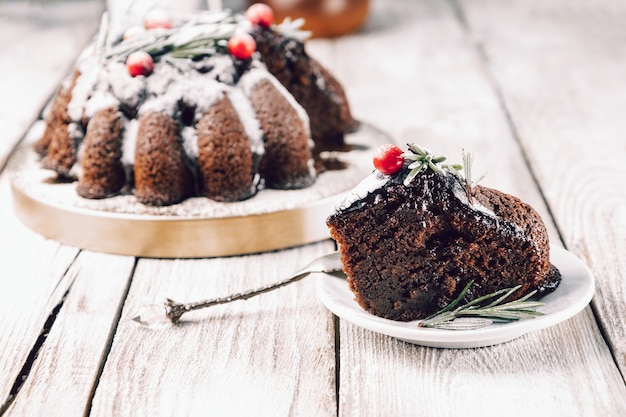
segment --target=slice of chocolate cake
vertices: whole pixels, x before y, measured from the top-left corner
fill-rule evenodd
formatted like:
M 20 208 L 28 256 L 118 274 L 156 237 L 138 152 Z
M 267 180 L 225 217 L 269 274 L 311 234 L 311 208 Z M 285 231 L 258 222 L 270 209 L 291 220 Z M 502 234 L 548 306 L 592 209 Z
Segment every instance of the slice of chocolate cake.
M 374 161 L 378 169 L 338 205 L 327 221 L 332 236 L 339 245 L 344 271 L 357 302 L 365 309 L 375 315 L 394 320 L 406 321 L 425 318 L 449 304 L 471 280 L 475 281 L 465 296 L 465 302 L 501 289 L 522 285 L 510 298 L 514 299 L 536 289 L 538 297 L 553 290 L 560 283 L 560 272 L 549 262 L 549 243 L 546 227 L 534 209 L 517 198 L 493 189 L 471 184 L 471 180 L 457 172 L 458 167 L 442 165 L 443 157 L 436 158 L 429 151 L 412 144 L 406 154 L 396 147 L 387 147 L 380 158 Z

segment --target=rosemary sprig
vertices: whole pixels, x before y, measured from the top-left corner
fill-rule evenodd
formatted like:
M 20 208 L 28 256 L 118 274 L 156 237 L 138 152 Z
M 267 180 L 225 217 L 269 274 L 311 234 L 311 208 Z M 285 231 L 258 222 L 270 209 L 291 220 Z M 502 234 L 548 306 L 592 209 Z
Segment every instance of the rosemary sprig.
M 198 14 L 181 26 L 173 29 L 161 29 L 157 31 L 147 31 L 132 38 L 121 42 L 113 47 L 106 47 L 105 58 L 126 58 L 130 53 L 141 50 L 150 54 L 153 58 L 166 54 L 176 58 L 188 58 L 192 59 L 217 53 L 220 49 L 225 49 L 229 38 L 238 31 L 247 31 L 251 28 L 250 23 L 242 16 L 225 12 L 206 12 Z M 310 32 L 299 30 L 304 23 L 304 19 L 293 20 L 286 18 L 282 23 L 273 25 L 274 29 L 286 36 L 302 41 L 310 36 Z M 104 36 L 111 37 L 105 28 Z
M 122 42 L 107 51 L 105 58 L 124 58 L 133 52 L 142 50 L 155 57 L 162 55 L 169 54 L 175 57 L 193 58 L 201 56 L 214 54 L 218 48 L 225 47 L 227 40 L 236 32 L 238 25 L 234 17 L 224 17 L 224 19 L 216 22 L 192 21 L 177 29 L 153 31 L 149 31 Z
M 446 160 L 446 156 L 440 156 L 436 157 L 427 149 L 416 144 L 408 144 L 409 152 L 403 153 L 402 155 L 406 160 L 413 161 L 407 166 L 411 170 L 404 181 L 404 185 L 408 185 L 422 170 L 429 168 L 434 171 L 441 174 L 445 174 L 445 171 L 457 171 L 462 169 L 461 165 L 454 164 L 450 165 L 442 165 L 441 163 Z
M 482 328 L 490 325 L 495 321 L 508 322 L 534 318 L 544 314 L 535 309 L 545 304 L 537 301 L 528 301 L 537 291 L 533 291 L 518 299 L 502 304 L 509 296 L 519 289 L 521 285 L 500 290 L 490 294 L 480 297 L 460 306 L 456 307 L 463 299 L 474 282 L 472 279 L 463 289 L 456 299 L 447 306 L 420 322 L 418 326 L 422 327 L 451 330 L 470 330 Z M 489 303 L 480 305 L 485 302 Z
M 472 177 L 472 167 L 474 160 L 474 153 L 466 153 L 464 149 L 462 149 L 463 169 L 463 178 L 464 186 L 468 199 L 470 205 L 473 205 L 474 191 L 474 187 L 485 177 L 487 173 L 483 173 L 476 181 Z

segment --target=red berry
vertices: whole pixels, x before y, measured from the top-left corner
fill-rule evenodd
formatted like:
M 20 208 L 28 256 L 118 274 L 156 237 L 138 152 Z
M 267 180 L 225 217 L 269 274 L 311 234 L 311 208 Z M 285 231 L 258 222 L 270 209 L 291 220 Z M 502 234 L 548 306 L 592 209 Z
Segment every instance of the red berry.
M 130 54 L 127 59 L 126 62 L 127 69 L 130 75 L 133 77 L 140 75 L 146 76 L 150 75 L 153 71 L 154 67 L 154 63 L 152 57 L 147 53 L 143 51 L 137 51 Z
M 274 19 L 274 16 L 272 8 L 265 4 L 261 3 L 257 3 L 252 5 L 247 9 L 246 13 L 246 17 L 250 23 L 264 27 L 269 27 Z
M 144 27 L 147 29 L 155 29 L 159 28 L 168 29 L 172 28 L 172 23 L 170 15 L 165 11 L 161 9 L 154 9 L 147 13 L 144 20 Z
M 241 34 L 236 34 L 231 37 L 228 43 L 228 50 L 230 54 L 239 59 L 249 59 L 256 50 L 256 43 L 252 37 L 252 36 L 246 33 L 239 33 Z
M 381 146 L 377 151 L 373 158 L 373 161 L 375 168 L 384 174 L 394 174 L 400 170 L 404 163 L 404 158 L 402 155 L 403 151 L 395 145 L 387 144 Z
M 123 40 L 127 40 L 139 35 L 145 32 L 144 28 L 140 26 L 132 26 L 124 32 L 123 36 Z

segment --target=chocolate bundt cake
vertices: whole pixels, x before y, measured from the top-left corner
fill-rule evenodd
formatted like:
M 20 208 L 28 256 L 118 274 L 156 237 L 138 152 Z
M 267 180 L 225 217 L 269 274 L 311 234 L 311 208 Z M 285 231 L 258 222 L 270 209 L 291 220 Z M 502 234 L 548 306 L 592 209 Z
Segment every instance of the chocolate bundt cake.
M 332 236 L 338 244 L 348 282 L 357 302 L 372 314 L 393 320 L 406 321 L 425 318 L 446 306 L 457 297 L 470 281 L 475 281 L 465 296 L 465 302 L 501 289 L 522 285 L 510 298 L 517 298 L 533 290 L 540 296 L 554 290 L 560 282 L 560 273 L 549 261 L 549 243 L 545 225 L 535 210 L 515 197 L 496 190 L 472 184 L 468 174 L 457 173 L 459 166 L 443 166 L 443 157 L 437 158 L 419 146 L 411 145 L 406 153 L 394 146 L 386 147 L 374 162 L 378 169 L 341 202 L 327 220 Z
M 131 28 L 123 37 L 102 31 L 95 43 L 82 54 L 72 76 L 62 85 L 47 114 L 45 132 L 34 148 L 42 157 L 42 167 L 56 172 L 61 181 L 77 180 L 77 193 L 84 198 L 97 199 L 132 193 L 144 204 L 157 206 L 174 204 L 192 196 L 204 196 L 219 201 L 237 201 L 249 198 L 262 188 L 291 189 L 307 187 L 314 183 L 318 172 L 314 157 L 326 149 L 344 148 L 343 135 L 356 128 L 343 89 L 334 77 L 305 52 L 297 23 L 287 21 L 279 25 L 271 24 L 271 9 L 245 17 L 228 13 L 202 13 L 186 19 L 144 22 L 146 29 Z

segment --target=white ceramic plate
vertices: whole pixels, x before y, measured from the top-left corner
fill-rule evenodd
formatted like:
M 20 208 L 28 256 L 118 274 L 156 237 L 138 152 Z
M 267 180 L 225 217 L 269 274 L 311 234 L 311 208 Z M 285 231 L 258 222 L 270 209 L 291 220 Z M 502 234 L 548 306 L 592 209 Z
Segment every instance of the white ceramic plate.
M 327 308 L 341 318 L 366 329 L 394 337 L 410 343 L 426 346 L 442 348 L 470 348 L 488 346 L 512 340 L 529 332 L 549 327 L 568 319 L 582 310 L 590 301 L 594 292 L 594 280 L 592 274 L 583 262 L 571 253 L 560 247 L 551 246 L 551 261 L 562 273 L 562 282 L 554 292 L 542 298 L 545 305 L 538 310 L 546 314 L 536 318 L 507 323 L 495 323 L 482 329 L 472 330 L 443 330 L 418 327 L 419 321 L 401 322 L 386 319 L 375 316 L 362 309 L 354 300 L 354 296 L 348 287 L 345 279 L 327 274 L 319 274 L 317 285 L 318 295 Z

